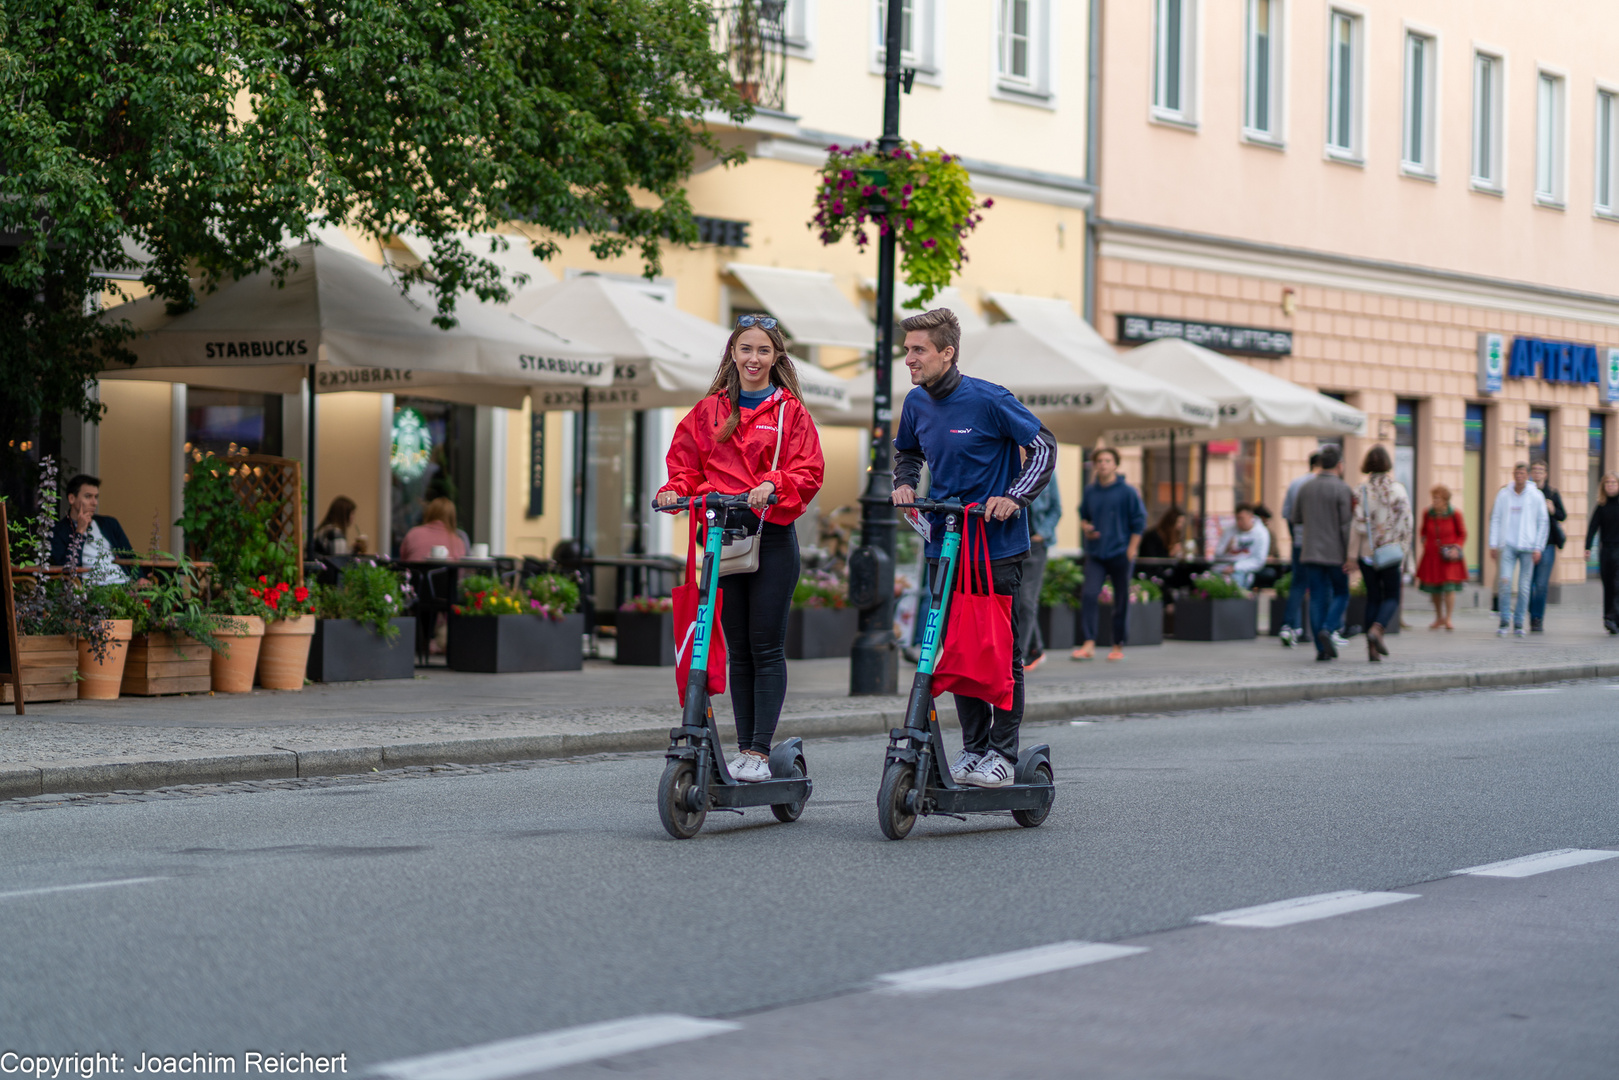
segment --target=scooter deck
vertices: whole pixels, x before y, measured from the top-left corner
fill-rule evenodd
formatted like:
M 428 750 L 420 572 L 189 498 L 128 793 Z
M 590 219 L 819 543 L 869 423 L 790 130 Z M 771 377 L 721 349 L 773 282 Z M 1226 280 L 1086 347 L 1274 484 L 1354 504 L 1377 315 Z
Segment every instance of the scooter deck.
M 709 789 L 710 804 L 714 807 L 736 808 L 799 803 L 806 801 L 812 793 L 813 781 L 809 778 L 780 778 L 767 781 L 734 784 L 712 783 Z
M 1049 785 L 1033 785 L 1015 784 L 997 788 L 982 788 L 966 786 L 951 788 L 928 787 L 922 794 L 924 805 L 923 814 L 940 813 L 954 813 L 958 814 L 1045 808 L 1054 800 L 1054 789 Z

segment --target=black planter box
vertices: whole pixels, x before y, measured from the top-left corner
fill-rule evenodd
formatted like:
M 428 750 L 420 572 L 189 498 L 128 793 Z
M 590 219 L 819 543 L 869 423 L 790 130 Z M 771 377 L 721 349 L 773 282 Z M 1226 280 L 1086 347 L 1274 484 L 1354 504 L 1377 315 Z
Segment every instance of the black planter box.
M 1037 609 L 1037 621 L 1045 649 L 1050 650 L 1070 649 L 1079 643 L 1078 636 L 1078 610 L 1065 605 L 1050 607 L 1042 606 Z
M 795 608 L 790 611 L 786 639 L 786 654 L 788 659 L 848 658 L 858 631 L 858 610 L 853 608 Z
M 1128 641 L 1129 647 L 1161 645 L 1164 639 L 1164 602 L 1160 600 L 1131 603 L 1126 613 Z M 1098 609 L 1097 645 L 1110 647 L 1114 644 L 1112 634 L 1113 605 L 1109 603 L 1100 603 Z
M 307 672 L 308 678 L 316 682 L 337 682 L 391 679 L 409 679 L 414 677 L 415 617 L 396 617 L 391 622 L 400 632 L 391 642 L 377 635 L 366 625 L 354 620 L 317 619 L 310 651 Z
M 1175 638 L 1182 640 L 1214 641 L 1229 640 L 1249 640 L 1257 637 L 1258 601 L 1254 598 L 1228 598 L 1211 600 L 1192 597 L 1180 597 L 1175 602 Z
M 676 661 L 675 644 L 673 636 L 673 615 L 669 613 L 649 613 L 621 611 L 616 613 L 617 645 L 615 663 L 623 665 L 675 667 Z
M 557 621 L 535 615 L 515 614 L 489 616 L 456 615 L 449 615 L 447 658 L 448 665 L 452 670 L 491 673 L 582 670 L 583 614 L 570 614 Z

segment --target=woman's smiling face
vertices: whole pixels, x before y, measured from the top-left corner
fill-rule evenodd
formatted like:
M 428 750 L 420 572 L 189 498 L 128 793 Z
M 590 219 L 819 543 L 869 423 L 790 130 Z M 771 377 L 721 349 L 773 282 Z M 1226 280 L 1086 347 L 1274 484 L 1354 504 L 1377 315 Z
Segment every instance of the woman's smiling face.
M 732 358 L 737 367 L 743 390 L 754 393 L 762 390 L 770 385 L 770 373 L 778 355 L 768 334 L 758 327 L 750 327 L 737 336 L 732 348 Z

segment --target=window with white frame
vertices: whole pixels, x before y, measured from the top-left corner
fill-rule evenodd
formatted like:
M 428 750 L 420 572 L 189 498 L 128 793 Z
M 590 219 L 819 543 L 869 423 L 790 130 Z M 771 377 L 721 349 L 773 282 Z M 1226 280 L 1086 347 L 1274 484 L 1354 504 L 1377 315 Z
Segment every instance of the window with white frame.
M 1282 138 L 1281 113 L 1282 89 L 1282 40 L 1283 0 L 1247 0 L 1244 129 L 1248 137 L 1277 142 Z
M 1503 133 L 1503 61 L 1500 57 L 1477 51 L 1474 56 L 1473 77 L 1473 125 L 1471 170 L 1473 185 L 1498 191 L 1502 187 Z
M 1329 26 L 1328 149 L 1334 156 L 1356 158 L 1361 156 L 1363 121 L 1361 116 L 1363 31 L 1361 18 L 1353 13 L 1331 9 Z
M 1434 37 L 1410 31 L 1406 36 L 1403 111 L 1402 164 L 1407 171 L 1430 176 L 1435 172 L 1436 81 L 1437 51 Z
M 1565 83 L 1563 78 L 1555 74 L 1541 71 L 1537 79 L 1536 142 L 1536 183 L 1535 192 L 1537 200 L 1545 204 L 1560 205 L 1564 202 L 1564 169 Z
M 1153 113 L 1160 118 L 1189 123 L 1195 122 L 1196 0 L 1154 0 L 1155 9 L 1153 55 Z
M 935 40 L 935 16 L 936 0 L 899 0 L 902 6 L 901 27 L 901 64 L 916 69 L 925 76 L 938 74 L 938 52 Z M 883 71 L 888 5 L 887 0 L 875 0 L 873 7 L 873 71 Z
M 793 54 L 806 58 L 812 58 L 813 50 L 813 30 L 816 0 L 784 0 L 785 5 L 782 20 L 788 48 Z
M 1596 115 L 1597 127 L 1595 145 L 1595 205 L 1598 212 L 1608 216 L 1619 215 L 1619 91 L 1600 89 L 1597 94 Z
M 998 89 L 1014 95 L 1049 96 L 1051 89 L 1050 68 L 1048 55 L 1050 0 L 996 0 L 996 84 Z

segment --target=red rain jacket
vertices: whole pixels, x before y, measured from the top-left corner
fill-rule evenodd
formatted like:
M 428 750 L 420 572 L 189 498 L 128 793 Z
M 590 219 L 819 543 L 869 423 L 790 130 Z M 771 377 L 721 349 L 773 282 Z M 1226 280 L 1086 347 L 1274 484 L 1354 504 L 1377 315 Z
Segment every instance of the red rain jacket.
M 802 402 L 780 389 L 756 409 L 743 408 L 741 420 L 731 438 L 721 444 L 715 437 L 729 415 L 730 404 L 724 393 L 713 394 L 699 402 L 678 425 L 667 458 L 669 481 L 662 489 L 684 496 L 708 493 L 743 494 L 768 481 L 774 484 L 778 502 L 767 509 L 764 520 L 783 525 L 798 519 L 823 484 L 824 460 L 816 425 Z M 785 424 L 777 469 L 770 470 L 776 448 L 778 424 Z

